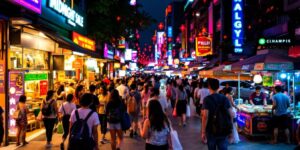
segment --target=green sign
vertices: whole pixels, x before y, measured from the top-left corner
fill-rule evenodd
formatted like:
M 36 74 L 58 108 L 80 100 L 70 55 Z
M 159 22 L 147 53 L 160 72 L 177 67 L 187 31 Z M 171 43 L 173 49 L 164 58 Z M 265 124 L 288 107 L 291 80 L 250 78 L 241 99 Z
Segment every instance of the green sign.
M 25 74 L 24 80 L 27 81 L 42 80 L 48 80 L 48 74 L 44 73 L 40 74 Z
M 264 38 L 260 38 L 259 41 L 260 46 L 261 45 L 265 45 L 266 41 Z
M 267 86 L 268 87 L 273 86 L 273 77 L 271 76 L 263 76 L 263 86 Z

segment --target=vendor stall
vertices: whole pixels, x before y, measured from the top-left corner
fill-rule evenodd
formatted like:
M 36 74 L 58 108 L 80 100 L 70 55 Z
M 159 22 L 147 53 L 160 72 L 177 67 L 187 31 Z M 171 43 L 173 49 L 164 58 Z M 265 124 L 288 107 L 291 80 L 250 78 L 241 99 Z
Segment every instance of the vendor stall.
M 240 104 L 242 105 L 238 105 L 239 110 L 240 110 L 237 114 L 237 122 L 238 126 L 242 131 L 245 135 L 252 136 L 267 136 L 271 135 L 272 131 L 271 123 L 272 117 L 272 105 L 262 106 L 254 106 L 247 104 Z

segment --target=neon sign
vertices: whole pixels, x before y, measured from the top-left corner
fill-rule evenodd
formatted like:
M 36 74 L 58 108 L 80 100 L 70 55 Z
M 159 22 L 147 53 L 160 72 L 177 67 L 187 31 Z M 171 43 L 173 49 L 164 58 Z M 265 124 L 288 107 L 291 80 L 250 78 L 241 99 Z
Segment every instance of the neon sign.
M 84 36 L 79 34 L 80 33 L 72 32 L 73 42 L 83 48 L 93 51 L 97 50 L 96 49 L 95 41 L 92 40 Z
M 49 7 L 56 11 L 58 13 L 62 15 L 67 18 L 67 23 L 75 27 L 78 25 L 81 27 L 85 26 L 84 25 L 84 18 L 66 4 L 60 0 L 49 0 Z
M 41 14 L 41 0 L 14 0 L 14 1 L 27 8 L 39 14 Z
M 234 52 L 237 53 L 242 53 L 243 51 L 243 38 L 244 34 L 243 27 L 243 0 L 233 0 L 232 21 L 232 39 L 234 47 Z

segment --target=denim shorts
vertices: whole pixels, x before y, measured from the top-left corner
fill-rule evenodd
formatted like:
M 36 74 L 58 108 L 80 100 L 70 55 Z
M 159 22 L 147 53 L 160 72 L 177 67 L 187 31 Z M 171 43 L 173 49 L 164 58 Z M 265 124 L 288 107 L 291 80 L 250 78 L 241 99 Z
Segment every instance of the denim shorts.
M 111 130 L 121 130 L 122 128 L 121 127 L 121 123 L 108 123 L 108 129 Z

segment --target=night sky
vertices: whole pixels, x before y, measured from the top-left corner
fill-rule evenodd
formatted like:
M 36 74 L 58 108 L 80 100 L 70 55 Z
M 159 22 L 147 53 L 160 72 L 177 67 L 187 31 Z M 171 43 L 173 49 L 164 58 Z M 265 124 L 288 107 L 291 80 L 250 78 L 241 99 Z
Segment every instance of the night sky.
M 141 37 L 140 43 L 143 48 L 144 43 L 152 43 L 151 40 L 151 39 L 154 34 L 155 29 L 157 28 L 157 24 L 160 22 L 164 22 L 165 13 L 165 9 L 167 6 L 172 0 L 138 0 L 136 1 L 142 5 L 143 5 L 143 9 L 155 19 L 157 20 L 157 23 L 149 27 L 144 31 L 143 31 L 140 33 Z

